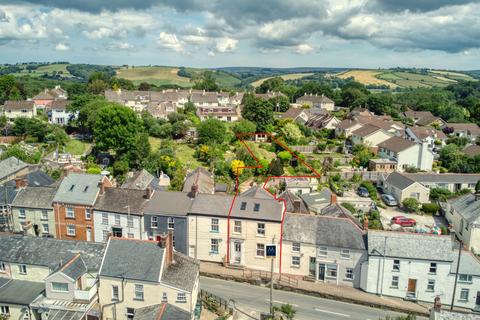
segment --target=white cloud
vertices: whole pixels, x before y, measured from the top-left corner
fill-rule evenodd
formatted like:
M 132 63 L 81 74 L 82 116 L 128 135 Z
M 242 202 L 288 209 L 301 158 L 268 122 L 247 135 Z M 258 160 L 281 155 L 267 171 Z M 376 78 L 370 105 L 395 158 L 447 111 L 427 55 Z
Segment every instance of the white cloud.
M 157 39 L 157 43 L 160 47 L 178 52 L 184 52 L 184 43 L 178 39 L 176 35 L 172 33 L 160 32 L 160 33 Z
M 295 52 L 299 54 L 308 54 L 313 52 L 314 50 L 314 48 L 308 44 L 301 44 L 296 47 Z
M 70 46 L 68 44 L 64 43 L 59 43 L 55 46 L 55 50 L 60 51 L 68 51 L 70 50 Z
M 224 37 L 222 38 L 220 38 L 216 39 L 216 43 L 215 47 L 218 52 L 222 53 L 234 51 L 238 42 L 238 40 L 232 38 Z
M 111 43 L 106 47 L 108 51 L 109 50 L 114 51 L 119 50 L 130 51 L 134 51 L 135 49 L 135 47 L 131 44 L 127 42 L 121 42 L 119 43 Z

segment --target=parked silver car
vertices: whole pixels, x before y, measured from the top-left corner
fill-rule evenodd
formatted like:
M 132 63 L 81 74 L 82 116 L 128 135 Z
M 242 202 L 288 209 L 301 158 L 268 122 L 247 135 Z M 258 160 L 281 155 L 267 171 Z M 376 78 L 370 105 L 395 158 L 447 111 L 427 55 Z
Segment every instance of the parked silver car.
M 396 199 L 390 194 L 383 194 L 382 193 L 381 198 L 386 205 L 391 206 L 398 206 L 398 203 Z

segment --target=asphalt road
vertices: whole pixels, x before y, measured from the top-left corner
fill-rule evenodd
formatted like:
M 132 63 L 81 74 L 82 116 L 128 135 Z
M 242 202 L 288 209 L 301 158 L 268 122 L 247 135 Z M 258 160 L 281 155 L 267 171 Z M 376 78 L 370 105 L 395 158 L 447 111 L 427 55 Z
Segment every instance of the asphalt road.
M 399 313 L 391 312 L 364 306 L 320 298 L 279 290 L 274 290 L 273 295 L 274 304 L 279 305 L 288 303 L 294 306 L 297 311 L 295 319 L 306 320 L 375 320 L 384 319 L 387 315 L 394 316 L 402 315 Z M 260 312 L 267 312 L 269 308 L 269 289 L 253 285 L 211 278 L 201 277 L 200 282 L 200 287 L 227 300 L 233 299 L 238 310 L 254 317 L 251 319 L 259 319 Z

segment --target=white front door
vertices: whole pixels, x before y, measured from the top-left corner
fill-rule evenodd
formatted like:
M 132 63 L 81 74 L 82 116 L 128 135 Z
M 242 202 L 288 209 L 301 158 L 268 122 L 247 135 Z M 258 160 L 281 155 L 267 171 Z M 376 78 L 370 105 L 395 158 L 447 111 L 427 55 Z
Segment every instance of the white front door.
M 242 243 L 239 241 L 235 241 L 234 244 L 234 263 L 237 264 L 241 264 L 242 250 Z
M 193 258 L 195 258 L 195 246 L 189 246 L 189 256 Z
M 92 241 L 92 236 L 91 232 L 92 232 L 91 228 L 87 228 L 86 231 L 86 240 L 88 241 Z

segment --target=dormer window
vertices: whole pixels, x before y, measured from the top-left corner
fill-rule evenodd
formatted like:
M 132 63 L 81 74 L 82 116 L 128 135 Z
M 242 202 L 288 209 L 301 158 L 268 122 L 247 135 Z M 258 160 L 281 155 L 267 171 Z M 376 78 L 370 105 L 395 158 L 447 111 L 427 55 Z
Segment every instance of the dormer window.
M 240 210 L 246 210 L 247 203 L 246 202 L 242 202 L 240 208 Z
M 259 203 L 255 203 L 254 206 L 254 212 L 258 212 L 260 209 L 260 204 Z

